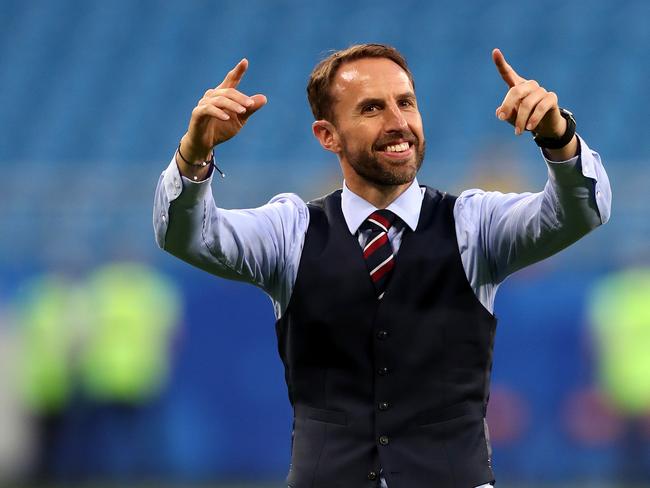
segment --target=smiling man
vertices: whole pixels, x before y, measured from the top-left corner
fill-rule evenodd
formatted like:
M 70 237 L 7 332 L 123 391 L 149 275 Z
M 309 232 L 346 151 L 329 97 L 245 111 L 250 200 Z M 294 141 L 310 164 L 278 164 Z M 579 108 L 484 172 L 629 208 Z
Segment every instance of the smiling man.
M 521 78 L 496 49 L 492 58 L 508 89 L 495 116 L 514 125 L 516 135 L 532 131 L 548 166 L 549 181 L 540 193 L 506 194 L 470 189 L 456 197 L 418 183 L 416 175 L 424 159 L 425 142 L 413 77 L 402 55 L 392 47 L 367 43 L 333 53 L 314 68 L 306 91 L 315 119 L 312 130 L 324 149 L 337 154 L 343 175 L 342 189 L 306 204 L 295 194 L 279 194 L 260 209 L 228 210 L 216 207 L 210 187 L 215 147 L 237 134 L 249 117 L 268 102 L 263 94 L 247 96 L 236 89 L 249 63 L 243 59 L 215 89 L 208 90 L 192 112 L 189 126 L 169 167 L 163 172 L 155 195 L 154 224 L 157 242 L 166 251 L 217 276 L 250 282 L 267 291 L 274 304 L 279 348 L 294 414 L 291 465 L 287 481 L 292 488 L 346 488 L 387 486 L 391 488 L 484 488 L 494 483 L 488 430 L 485 422 L 496 320 L 492 312 L 497 287 L 511 273 L 558 252 L 610 218 L 611 192 L 600 158 L 576 135 L 573 115 L 558 107 L 557 96 L 534 81 Z

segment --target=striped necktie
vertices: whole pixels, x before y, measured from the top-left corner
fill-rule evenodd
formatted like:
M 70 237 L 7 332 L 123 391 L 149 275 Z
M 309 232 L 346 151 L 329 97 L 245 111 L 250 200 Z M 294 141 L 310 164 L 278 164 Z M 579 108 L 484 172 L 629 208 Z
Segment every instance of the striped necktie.
M 394 265 L 394 259 L 392 246 L 388 238 L 388 231 L 395 221 L 396 215 L 388 210 L 384 209 L 373 212 L 360 226 L 360 231 L 370 230 L 369 236 L 363 249 L 363 255 L 371 278 L 375 287 L 378 299 L 382 299 L 391 275 Z

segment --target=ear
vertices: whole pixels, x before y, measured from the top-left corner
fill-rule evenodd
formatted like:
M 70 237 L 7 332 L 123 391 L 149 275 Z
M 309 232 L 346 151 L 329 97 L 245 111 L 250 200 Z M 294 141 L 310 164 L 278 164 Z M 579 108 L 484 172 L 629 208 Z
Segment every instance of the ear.
M 312 125 L 312 130 L 314 135 L 318 140 L 323 148 L 337 154 L 340 152 L 340 144 L 338 134 L 333 124 L 326 120 L 323 119 L 315 121 Z

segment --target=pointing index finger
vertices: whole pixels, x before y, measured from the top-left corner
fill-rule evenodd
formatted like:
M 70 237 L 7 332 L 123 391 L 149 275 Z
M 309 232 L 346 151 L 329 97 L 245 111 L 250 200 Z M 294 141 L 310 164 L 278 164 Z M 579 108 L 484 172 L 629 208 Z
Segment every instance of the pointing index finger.
M 502 78 L 510 88 L 526 80 L 517 74 L 515 70 L 506 62 L 505 58 L 499 49 L 494 49 L 492 52 L 492 58 Z
M 219 86 L 219 88 L 236 88 L 241 80 L 248 67 L 248 60 L 244 57 L 226 76 L 222 82 Z

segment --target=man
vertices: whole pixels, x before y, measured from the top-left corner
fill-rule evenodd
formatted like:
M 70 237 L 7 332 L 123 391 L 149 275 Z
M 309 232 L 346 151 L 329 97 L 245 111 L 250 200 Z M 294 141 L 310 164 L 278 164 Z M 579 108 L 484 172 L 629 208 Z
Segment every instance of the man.
M 343 189 L 308 204 L 293 194 L 278 195 L 263 207 L 247 210 L 217 209 L 209 189 L 214 147 L 237 134 L 248 118 L 266 103 L 264 95 L 247 96 L 236 89 L 248 65 L 244 58 L 215 89 L 208 90 L 195 108 L 174 159 L 161 176 L 155 198 L 154 223 L 158 245 L 184 260 L 219 276 L 253 283 L 269 293 L 275 306 L 277 336 L 294 415 L 291 467 L 287 481 L 290 487 L 348 488 L 386 486 L 390 488 L 466 488 L 491 486 L 494 481 L 485 416 L 496 318 L 491 314 L 497 285 L 514 271 L 557 252 L 609 218 L 610 187 L 598 155 L 576 136 L 572 116 L 558 107 L 556 95 L 517 74 L 497 49 L 492 53 L 496 67 L 509 88 L 495 115 L 514 124 L 516 134 L 533 131 L 547 161 L 550 179 L 542 193 L 517 195 L 469 190 L 456 197 L 417 184 L 416 174 L 424 158 L 425 141 L 412 76 L 403 57 L 392 47 L 369 43 L 333 53 L 313 70 L 307 90 L 314 117 L 313 132 L 324 148 L 337 154 L 344 178 Z

